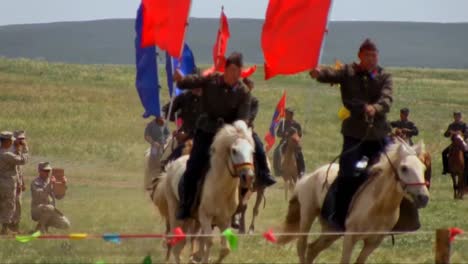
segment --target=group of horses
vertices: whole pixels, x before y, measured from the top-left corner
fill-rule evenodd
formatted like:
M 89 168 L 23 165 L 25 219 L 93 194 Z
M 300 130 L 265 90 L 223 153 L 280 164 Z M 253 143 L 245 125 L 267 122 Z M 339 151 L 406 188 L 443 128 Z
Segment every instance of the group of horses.
M 278 244 L 284 244 L 297 239 L 297 251 L 300 263 L 312 263 L 321 251 L 327 248 L 340 237 L 344 236 L 341 263 L 349 263 L 354 246 L 360 240 L 364 241 L 364 246 L 357 260 L 358 263 L 364 263 L 369 255 L 378 247 L 382 240 L 395 225 L 399 216 L 399 206 L 404 196 L 413 202 L 416 207 L 424 207 L 429 199 L 427 180 L 428 168 L 430 174 L 430 157 L 423 143 L 411 146 L 398 137 L 387 148 L 376 163 L 369 168 L 369 178 L 354 196 L 345 225 L 346 233 L 328 233 L 335 231 L 319 217 L 324 198 L 339 169 L 338 164 L 327 164 L 298 180 L 298 173 L 295 157 L 295 149 L 301 144 L 298 135 L 290 133 L 281 160 L 281 170 L 285 185 L 285 196 L 288 197 L 288 190 L 292 191 L 292 196 L 289 200 L 288 211 L 283 223 L 278 223 Z M 257 200 L 254 209 L 254 217 L 258 214 L 259 206 L 264 196 L 265 188 L 260 188 L 255 184 L 254 145 L 251 129 L 242 121 L 237 121 L 233 125 L 228 124 L 218 131 L 211 147 L 210 158 L 210 166 L 203 183 L 199 189 L 199 205 L 192 219 L 184 221 L 175 219 L 180 200 L 178 190 L 179 183 L 185 170 L 190 151 L 189 145 L 185 151 L 184 155 L 166 166 L 165 171 L 158 169 L 159 165 L 157 160 L 151 161 L 151 156 L 147 154 L 148 164 L 144 180 L 151 183 L 150 194 L 153 201 L 166 224 L 166 232 L 169 236 L 175 228 L 180 227 L 192 238 L 190 260 L 194 262 L 208 263 L 213 242 L 213 228 L 217 227 L 222 231 L 230 227 L 234 215 L 239 212 L 245 214 L 247 199 L 253 192 L 257 191 Z M 172 246 L 167 244 L 167 261 L 173 255 L 176 263 L 180 263 L 182 251 L 186 244 L 185 240 Z M 313 223 L 318 217 L 323 233 L 313 242 L 307 245 L 307 235 Z M 231 251 L 225 237 L 221 237 L 221 248 L 216 263 L 221 263 Z M 240 232 L 245 232 L 245 224 L 242 219 Z M 255 217 L 249 230 L 253 232 Z M 249 191 L 241 196 L 241 189 Z

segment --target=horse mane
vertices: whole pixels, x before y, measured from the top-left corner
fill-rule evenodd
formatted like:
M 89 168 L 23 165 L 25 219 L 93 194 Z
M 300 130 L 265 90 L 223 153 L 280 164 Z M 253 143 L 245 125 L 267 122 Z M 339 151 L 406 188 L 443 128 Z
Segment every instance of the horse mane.
M 416 153 L 406 142 L 398 140 L 397 142 L 388 145 L 385 149 L 380 155 L 378 160 L 376 164 L 370 166 L 369 173 L 371 175 L 375 175 L 376 173 L 385 171 L 392 170 L 391 164 L 398 164 L 402 157 L 398 154 L 401 146 L 405 152 L 405 154 L 410 155 L 416 155 Z
M 247 125 L 245 121 L 239 120 L 232 124 L 227 124 L 222 127 L 217 133 L 215 137 L 211 146 L 211 154 L 210 163 L 212 167 L 217 164 L 218 164 L 217 160 L 226 160 L 227 156 L 232 145 L 238 138 L 242 138 L 248 140 L 250 144 L 255 145 L 252 136 L 252 132 Z

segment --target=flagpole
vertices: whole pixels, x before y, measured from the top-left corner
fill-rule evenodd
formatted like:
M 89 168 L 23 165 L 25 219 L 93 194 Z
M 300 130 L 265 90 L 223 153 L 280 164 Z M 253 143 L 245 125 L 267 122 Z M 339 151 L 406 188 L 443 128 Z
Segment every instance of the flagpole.
M 284 134 L 285 130 L 284 132 L 285 123 L 285 115 L 283 115 L 282 126 L 282 130 Z M 286 102 L 287 102 L 285 94 L 285 90 L 283 88 L 283 96 L 285 96 L 285 102 L 284 111 L 286 111 Z

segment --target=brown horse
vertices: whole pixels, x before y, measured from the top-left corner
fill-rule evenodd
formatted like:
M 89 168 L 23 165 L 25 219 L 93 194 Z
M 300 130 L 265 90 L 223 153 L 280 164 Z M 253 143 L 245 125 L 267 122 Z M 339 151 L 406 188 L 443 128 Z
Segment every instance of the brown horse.
M 298 179 L 299 175 L 296 158 L 296 153 L 300 147 L 300 143 L 301 139 L 297 130 L 291 129 L 288 136 L 284 152 L 282 153 L 281 162 L 281 175 L 285 183 L 285 199 L 288 200 L 288 191 L 292 192 L 295 186 Z
M 464 191 L 466 184 L 464 180 L 464 152 L 463 139 L 460 134 L 455 134 L 457 135 L 452 136 L 452 143 L 449 149 L 449 157 L 448 155 L 449 169 L 453 184 L 454 195 L 454 199 L 463 199 Z

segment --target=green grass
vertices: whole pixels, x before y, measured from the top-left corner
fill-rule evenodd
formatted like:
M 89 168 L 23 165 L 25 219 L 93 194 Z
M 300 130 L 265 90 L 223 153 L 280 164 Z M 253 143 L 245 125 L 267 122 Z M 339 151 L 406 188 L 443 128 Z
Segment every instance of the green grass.
M 70 218 L 72 225 L 70 232 L 82 232 L 96 234 L 111 232 L 129 233 L 162 232 L 165 227 L 143 189 L 143 153 L 147 146 L 142 135 L 147 120 L 140 118 L 143 111 L 134 87 L 134 66 L 92 66 L 53 64 L 42 61 L 0 59 L 0 130 L 26 129 L 33 157 L 26 167 L 26 181 L 28 186 L 35 175 L 35 167 L 39 161 L 50 160 L 54 166 L 64 167 L 70 183 L 66 198 L 58 203 L 58 207 Z M 408 106 L 411 110 L 411 119 L 415 121 L 421 132 L 418 138 L 425 141 L 433 157 L 434 168 L 432 196 L 428 207 L 421 211 L 422 229 L 431 231 L 437 228 L 456 226 L 467 229 L 468 206 L 466 201 L 453 201 L 450 178 L 440 176 L 440 152 L 449 143 L 442 136 L 454 110 L 466 111 L 468 71 L 456 70 L 390 69 L 394 76 L 395 86 L 395 101 L 389 119 L 398 119 L 398 108 Z M 287 90 L 287 103 L 296 109 L 296 117 L 305 127 L 303 147 L 309 171 L 332 160 L 339 152 L 341 147 L 340 122 L 336 114 L 341 105 L 338 88 L 316 83 L 304 74 L 287 77 L 278 77 L 266 83 L 262 78 L 263 72 L 260 68 L 254 79 L 257 85 L 254 93 L 260 100 L 260 110 L 255 129 L 262 135 L 267 131 L 275 105 L 283 90 Z M 164 252 L 160 240 L 125 240 L 121 245 L 109 244 L 101 240 L 67 241 L 37 241 L 27 244 L 20 244 L 14 241 L 0 240 L 0 263 L 93 263 L 101 259 L 108 263 L 141 263 L 145 255 L 151 254 L 154 262 L 163 262 Z M 369 263 L 434 263 L 434 235 L 399 235 L 393 247 L 389 239 L 370 257 Z M 230 254 L 226 263 L 293 263 L 297 261 L 294 244 L 284 247 L 268 244 L 261 236 L 241 238 L 239 250 Z M 282 182 L 267 192 L 267 208 L 261 212 L 256 229 L 261 232 L 279 224 L 286 213 L 287 205 L 283 197 Z M 453 263 L 468 262 L 468 241 L 460 240 L 453 245 Z M 341 245 L 339 241 L 320 256 L 319 263 L 339 262 Z M 34 225 L 29 215 L 30 190 L 24 195 L 22 230 L 30 230 Z M 167 101 L 167 90 L 163 80 L 161 95 Z

